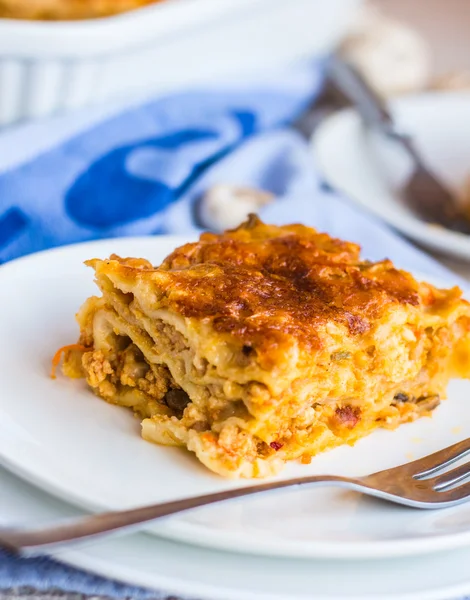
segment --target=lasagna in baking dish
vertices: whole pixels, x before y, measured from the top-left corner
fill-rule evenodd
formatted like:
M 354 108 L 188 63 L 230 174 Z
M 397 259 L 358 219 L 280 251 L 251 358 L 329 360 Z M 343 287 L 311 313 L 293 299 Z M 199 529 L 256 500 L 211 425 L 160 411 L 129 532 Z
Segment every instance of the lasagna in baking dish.
M 418 281 L 386 260 L 375 263 L 360 259 L 360 247 L 301 225 L 269 226 L 253 216 L 238 228 L 218 235 L 204 232 L 199 241 L 178 248 L 156 267 L 145 259 L 117 257 L 89 260 L 102 296 L 88 298 L 77 316 L 81 331 L 78 343 L 64 349 L 63 373 L 71 377 L 84 377 L 95 393 L 108 402 L 131 408 L 142 421 L 142 435 L 146 440 L 160 444 L 184 446 L 211 470 L 225 477 L 262 477 L 277 472 L 286 461 L 297 459 L 308 463 L 314 455 L 342 444 L 351 444 L 380 427 L 392 428 L 432 412 L 446 395 L 446 386 L 451 376 L 470 377 L 470 307 L 457 288 L 442 290 Z
M 137 8 L 157 2 L 159 0 L 0 0 L 0 17 L 33 20 L 65 20 L 84 19 L 108 16 Z

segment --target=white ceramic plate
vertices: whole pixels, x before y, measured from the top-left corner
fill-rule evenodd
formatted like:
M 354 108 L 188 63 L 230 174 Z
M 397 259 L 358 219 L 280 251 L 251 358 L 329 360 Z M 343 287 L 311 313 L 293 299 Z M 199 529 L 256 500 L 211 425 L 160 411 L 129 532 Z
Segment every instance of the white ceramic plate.
M 208 600 L 448 600 L 470 594 L 470 550 L 461 550 L 417 558 L 379 560 L 372 562 L 326 560 L 314 561 L 248 556 L 192 547 L 142 534 L 135 534 L 56 553 L 57 559 L 110 578 L 187 597 Z M 0 523 L 40 523 L 81 515 L 81 511 L 42 492 L 0 468 Z
M 405 180 L 411 165 L 394 143 L 386 142 L 383 137 L 368 133 L 363 126 L 357 112 L 347 109 L 327 119 L 317 130 L 312 142 L 316 163 L 328 183 L 348 196 L 407 236 L 425 246 L 470 261 L 470 236 L 456 233 L 427 224 L 413 215 L 400 201 L 399 187 Z M 470 93 L 432 93 L 401 98 L 391 102 L 391 109 L 401 130 L 413 136 L 426 162 L 447 185 L 458 193 L 470 175 Z
M 201 466 L 191 454 L 179 449 L 151 445 L 140 438 L 139 422 L 126 410 L 111 406 L 96 398 L 81 381 L 73 381 L 60 377 L 54 381 L 49 378 L 50 360 L 57 348 L 76 340 L 77 328 L 73 316 L 84 299 L 95 291 L 92 271 L 82 265 L 82 260 L 95 256 L 104 257 L 115 251 L 123 255 L 145 256 L 157 263 L 183 239 L 171 237 L 114 240 L 78 245 L 34 255 L 0 267 L 0 366 L 0 458 L 3 465 L 48 491 L 89 509 L 115 509 L 131 507 L 239 486 L 241 482 L 225 481 Z M 244 552 L 297 557 L 385 557 L 434 551 L 470 544 L 470 504 L 448 512 L 418 512 L 374 501 L 357 494 L 330 489 L 278 493 L 199 510 L 166 520 L 153 528 L 160 534 L 197 544 Z M 395 432 L 378 431 L 352 448 L 344 447 L 318 457 L 310 465 L 290 464 L 282 475 L 286 477 L 323 473 L 359 475 L 400 464 L 470 436 L 470 382 L 452 382 L 449 400 L 437 410 L 434 417 L 403 426 Z

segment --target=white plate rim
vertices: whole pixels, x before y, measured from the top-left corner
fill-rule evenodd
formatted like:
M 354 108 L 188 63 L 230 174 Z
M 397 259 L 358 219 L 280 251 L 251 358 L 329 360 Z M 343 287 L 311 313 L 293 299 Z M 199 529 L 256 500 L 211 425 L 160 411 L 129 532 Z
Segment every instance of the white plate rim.
M 116 563 L 113 553 L 115 546 L 110 540 L 96 543 L 105 545 L 105 549 L 94 554 L 94 546 L 79 546 L 73 549 L 56 552 L 50 556 L 63 563 L 124 584 L 144 587 L 166 593 L 180 595 L 192 598 L 196 596 L 209 600 L 314 600 L 312 595 L 287 594 L 281 591 L 281 595 L 259 590 L 249 592 L 231 588 L 225 582 L 225 589 L 219 585 L 186 580 L 184 576 L 175 578 L 164 572 L 158 572 L 154 567 L 151 571 L 144 570 L 140 564 L 138 568 Z M 6 495 L 11 494 L 11 488 L 19 484 L 20 488 L 13 492 L 21 503 L 28 502 L 28 520 L 45 519 L 44 510 L 49 521 L 55 518 L 74 518 L 85 513 L 64 502 L 56 499 L 11 475 L 0 468 L 0 484 Z M 470 576 L 468 582 L 437 586 L 416 592 L 390 593 L 385 592 L 380 596 L 384 600 L 433 600 L 445 600 L 464 596 L 470 592 Z M 213 560 L 203 561 L 202 568 L 208 570 L 211 575 L 214 571 L 212 561 L 217 561 L 222 554 L 229 559 L 232 572 L 239 578 L 247 577 L 242 566 L 252 559 L 248 556 L 233 555 L 209 550 L 204 552 Z M 145 540 L 153 546 L 155 555 L 167 547 L 167 541 L 141 534 L 134 534 L 123 540 L 118 540 L 120 544 Z M 344 596 L 340 593 L 315 594 L 315 600 L 344 600 Z M 373 565 L 368 564 L 362 565 L 349 561 L 355 569 L 367 569 L 367 575 L 373 574 Z M 197 549 L 185 548 L 176 542 L 170 545 L 188 551 L 197 557 Z M 364 600 L 371 595 L 364 596 L 360 591 L 357 595 L 349 596 L 347 600 Z M 14 504 L 14 500 L 6 503 L 7 511 L 6 521 L 17 516 L 7 516 Z M 269 567 L 271 559 L 260 557 L 258 561 Z M 339 560 L 335 565 L 340 573 L 345 563 Z M 304 563 L 310 570 L 312 563 L 307 561 L 293 561 L 296 563 Z M 321 568 L 325 561 L 318 561 L 317 566 Z M 4 510 L 0 515 L 5 519 Z M 24 494 L 26 488 L 29 493 Z M 289 574 L 290 570 L 284 570 Z
M 251 549 L 248 553 L 254 555 L 285 557 L 356 559 L 411 556 L 417 554 L 429 554 L 445 550 L 465 547 L 470 545 L 470 530 L 457 533 L 435 536 L 431 545 L 427 538 L 417 538 L 404 541 L 394 540 L 363 542 L 354 541 L 353 543 L 316 541 L 303 543 L 284 541 L 281 549 L 267 542 Z M 226 534 L 226 540 L 220 538 L 216 530 L 209 530 L 205 527 L 189 523 L 179 523 L 175 521 L 169 521 L 158 526 L 158 535 L 185 543 L 228 551 L 247 553 L 246 542 L 232 534 Z M 102 511 L 110 507 L 91 504 L 82 497 L 57 485 L 57 480 L 39 477 L 2 452 L 1 460 L 4 467 L 14 474 L 65 501 L 92 511 Z M 122 241 L 130 244 L 148 242 L 152 239 L 174 245 L 180 244 L 189 238 L 182 236 L 159 236 L 155 238 L 146 237 L 116 238 L 81 243 L 53 249 L 20 258 L 0 267 L 0 274 L 6 270 L 15 268 L 19 264 L 40 260 L 52 254 L 59 254 L 69 251 L 73 252 L 77 247 L 90 247 L 97 248 Z
M 359 204 L 365 209 L 411 239 L 433 250 L 437 250 L 456 257 L 468 261 L 470 256 L 470 236 L 465 235 L 443 229 L 433 228 L 410 213 L 406 217 L 402 214 L 396 216 L 392 211 L 384 215 L 380 208 L 380 204 L 376 202 L 370 202 L 363 195 L 352 193 L 343 181 L 326 149 L 330 137 L 340 131 L 345 135 L 351 136 L 351 131 L 358 140 L 363 129 L 360 116 L 355 109 L 347 108 L 326 118 L 318 127 L 312 136 L 310 142 L 310 148 L 316 164 L 325 179 L 332 187 Z M 425 102 L 437 98 L 441 101 L 455 102 L 470 101 L 470 92 L 429 92 L 413 96 L 399 97 L 390 102 L 392 108 Z

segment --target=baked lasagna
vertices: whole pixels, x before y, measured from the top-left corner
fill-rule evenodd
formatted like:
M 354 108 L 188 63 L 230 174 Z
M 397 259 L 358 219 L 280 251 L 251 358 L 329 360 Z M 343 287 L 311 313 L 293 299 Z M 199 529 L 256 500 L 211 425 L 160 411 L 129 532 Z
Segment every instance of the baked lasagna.
M 457 287 L 445 291 L 415 280 L 411 274 L 397 269 L 388 259 L 375 263 L 360 259 L 360 247 L 301 225 L 269 226 L 253 215 L 237 229 L 218 234 L 203 233 L 198 242 L 179 247 L 158 266 L 139 258 L 91 259 L 86 264 L 94 269 L 101 296 L 88 298 L 77 316 L 81 331 L 78 343 L 64 349 L 63 373 L 71 378 L 84 377 L 93 391 L 107 402 L 130 408 L 142 421 L 143 439 L 159 444 L 184 446 L 211 470 L 225 477 L 263 477 L 277 472 L 286 461 L 298 459 L 307 464 L 317 453 L 358 440 L 380 427 L 392 428 L 431 413 L 445 396 L 449 377 L 470 377 L 470 306 Z
M 127 11 L 157 2 L 159 0 L 0 0 L 0 18 L 11 18 L 33 20 L 71 20 L 95 18 L 108 16 Z

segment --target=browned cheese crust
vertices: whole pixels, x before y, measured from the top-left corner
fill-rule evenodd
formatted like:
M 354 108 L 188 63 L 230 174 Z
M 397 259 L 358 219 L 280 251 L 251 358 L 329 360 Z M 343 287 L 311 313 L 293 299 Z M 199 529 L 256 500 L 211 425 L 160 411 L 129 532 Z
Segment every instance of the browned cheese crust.
M 0 18 L 8 18 L 32 20 L 72 20 L 93 18 L 109 16 L 134 9 L 151 4 L 160 0 L 0 0 Z
M 445 291 L 415 280 L 411 274 L 397 269 L 389 260 L 373 263 L 361 259 L 359 245 L 332 238 L 302 225 L 269 226 L 254 216 L 235 230 L 218 235 L 205 232 L 198 242 L 179 247 L 157 267 L 143 259 L 112 257 L 107 260 L 91 259 L 103 297 L 89 299 L 77 317 L 81 326 L 80 348 L 67 351 L 64 367 L 69 376 L 85 376 L 90 386 L 107 401 L 131 407 L 143 420 L 143 436 L 150 441 L 188 446 L 208 468 L 229 477 L 260 477 L 277 471 L 285 461 L 300 458 L 305 462 L 320 451 L 353 442 L 381 426 L 392 428 L 431 412 L 445 396 L 446 385 L 451 376 L 470 377 L 470 307 L 457 287 Z

